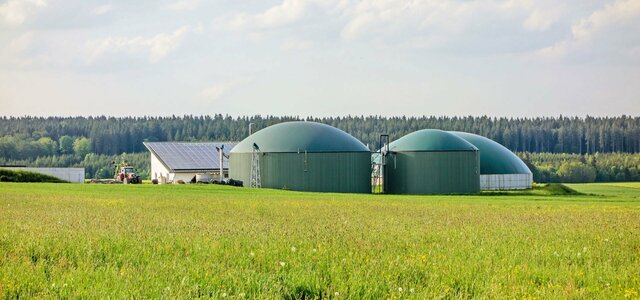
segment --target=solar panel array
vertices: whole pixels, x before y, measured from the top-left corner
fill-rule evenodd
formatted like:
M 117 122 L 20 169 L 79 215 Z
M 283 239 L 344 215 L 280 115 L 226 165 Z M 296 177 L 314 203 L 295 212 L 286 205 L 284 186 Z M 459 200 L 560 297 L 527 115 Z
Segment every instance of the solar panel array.
M 233 143 L 218 143 L 214 142 L 206 143 L 165 142 L 144 142 L 145 146 L 161 160 L 169 169 L 176 170 L 208 170 L 219 169 L 219 157 L 216 148 L 224 145 L 224 153 L 228 154 L 235 144 Z M 223 159 L 223 168 L 228 168 L 228 159 Z

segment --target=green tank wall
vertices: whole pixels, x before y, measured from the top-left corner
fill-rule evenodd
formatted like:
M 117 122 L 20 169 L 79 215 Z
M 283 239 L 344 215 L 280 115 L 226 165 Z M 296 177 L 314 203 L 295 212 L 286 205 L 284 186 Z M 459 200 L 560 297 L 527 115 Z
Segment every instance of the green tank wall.
M 520 158 L 507 148 L 492 140 L 482 136 L 464 132 L 450 132 L 472 144 L 480 150 L 480 171 L 482 175 L 489 174 L 531 174 L 531 172 L 525 163 Z
M 386 162 L 385 193 L 394 194 L 461 194 L 478 193 L 480 189 L 480 168 L 478 151 L 409 151 L 407 152 L 393 152 L 389 154 Z
M 295 153 L 270 153 L 261 153 L 260 160 L 261 181 L 263 188 L 286 189 L 300 191 L 359 193 L 371 193 L 371 154 L 367 152 L 351 152 Z M 235 153 L 231 152 L 229 162 L 229 172 L 230 178 L 242 180 L 245 186 L 249 187 L 251 172 L 251 161 L 252 153 Z

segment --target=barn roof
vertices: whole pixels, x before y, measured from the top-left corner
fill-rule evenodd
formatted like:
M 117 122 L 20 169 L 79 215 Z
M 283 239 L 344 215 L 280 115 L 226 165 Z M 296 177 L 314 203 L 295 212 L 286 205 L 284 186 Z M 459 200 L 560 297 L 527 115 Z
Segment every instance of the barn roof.
M 154 155 L 171 171 L 200 171 L 215 170 L 219 169 L 219 157 L 216 148 L 223 145 L 225 154 L 228 154 L 230 150 L 234 147 L 236 143 L 230 142 L 205 142 L 201 143 L 181 142 L 144 142 L 145 147 Z M 223 169 L 228 169 L 228 159 L 223 159 Z

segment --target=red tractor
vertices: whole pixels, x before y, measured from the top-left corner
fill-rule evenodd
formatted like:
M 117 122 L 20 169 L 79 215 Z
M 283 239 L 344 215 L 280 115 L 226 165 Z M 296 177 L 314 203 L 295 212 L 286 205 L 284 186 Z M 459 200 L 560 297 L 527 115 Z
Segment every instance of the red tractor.
M 141 177 L 137 175 L 133 167 L 127 164 L 126 160 L 125 162 L 120 164 L 115 168 L 115 172 L 114 179 L 119 182 L 126 184 L 138 184 L 142 183 Z

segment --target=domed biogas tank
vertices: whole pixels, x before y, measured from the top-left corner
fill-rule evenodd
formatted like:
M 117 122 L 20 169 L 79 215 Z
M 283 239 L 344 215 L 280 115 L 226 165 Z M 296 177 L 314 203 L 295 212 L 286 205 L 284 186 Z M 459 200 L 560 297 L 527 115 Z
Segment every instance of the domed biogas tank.
M 229 173 L 231 178 L 243 181 L 245 186 L 250 186 L 252 174 L 252 164 L 256 159 L 259 166 L 261 186 L 265 188 L 285 189 L 302 191 L 359 193 L 371 193 L 371 157 L 370 151 L 363 143 L 340 129 L 322 123 L 297 121 L 281 123 L 268 127 L 256 132 L 243 140 L 231 150 L 229 159 L 230 167 Z
M 488 138 L 479 135 L 463 132 L 450 132 L 453 134 L 467 141 L 477 147 L 480 153 L 480 188 L 483 190 L 501 190 L 528 189 L 532 187 L 533 178 L 532 173 L 524 162 L 510 150 L 498 143 Z
M 480 191 L 479 184 L 479 156 L 477 148 L 463 139 L 445 131 L 433 129 L 424 129 L 409 134 L 389 144 L 389 152 L 386 159 L 386 165 L 385 192 L 393 194 L 461 194 L 476 193 Z

